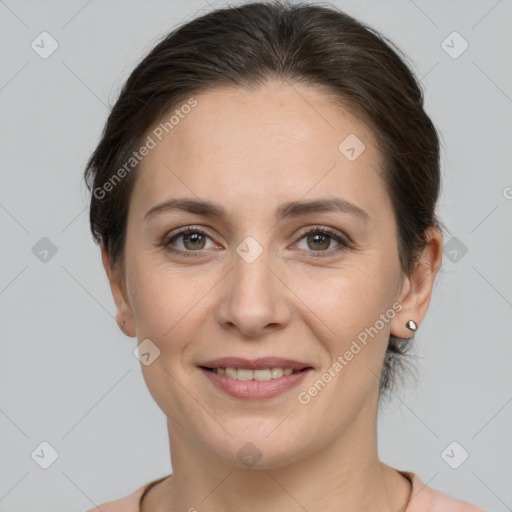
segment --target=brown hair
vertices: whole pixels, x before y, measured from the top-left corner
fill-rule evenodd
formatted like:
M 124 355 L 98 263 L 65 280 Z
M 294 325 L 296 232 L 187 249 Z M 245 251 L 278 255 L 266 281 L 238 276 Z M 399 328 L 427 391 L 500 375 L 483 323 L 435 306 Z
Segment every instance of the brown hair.
M 277 1 L 271 3 L 253 2 L 237 7 L 221 8 L 205 14 L 173 30 L 158 43 L 131 73 L 110 113 L 100 140 L 85 169 L 85 180 L 92 194 L 90 206 L 90 224 L 95 242 L 103 241 L 113 265 L 123 268 L 128 206 L 137 168 L 124 174 L 118 184 L 113 182 L 114 175 L 143 143 L 149 129 L 180 103 L 185 103 L 190 96 L 217 86 L 257 87 L 272 79 L 301 83 L 327 90 L 371 128 L 376 138 L 382 159 L 382 175 L 392 203 L 397 224 L 397 239 L 400 264 L 404 274 L 409 275 L 425 245 L 427 228 L 440 226 L 435 210 L 440 187 L 439 142 L 435 127 L 423 108 L 423 93 L 404 59 L 403 53 L 390 41 L 376 31 L 336 8 L 304 3 Z M 390 390 L 409 345 L 406 340 L 390 335 L 380 385 L 381 390 Z

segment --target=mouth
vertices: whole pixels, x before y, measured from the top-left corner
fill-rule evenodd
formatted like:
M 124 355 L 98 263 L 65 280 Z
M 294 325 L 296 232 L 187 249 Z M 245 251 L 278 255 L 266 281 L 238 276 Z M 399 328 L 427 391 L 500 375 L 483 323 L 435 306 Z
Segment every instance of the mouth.
M 303 372 L 313 368 L 311 367 L 305 367 L 301 369 L 286 368 L 280 367 L 273 367 L 253 369 L 247 368 L 223 367 L 211 367 L 199 366 L 204 370 L 215 373 L 219 375 L 223 375 L 228 378 L 244 381 L 248 380 L 267 381 L 281 378 L 282 377 Z
M 298 385 L 314 368 L 306 363 L 288 359 L 278 358 L 262 358 L 255 360 L 250 360 L 239 358 L 223 358 L 213 361 L 209 361 L 198 365 L 203 374 L 214 387 L 233 397 L 245 399 L 260 399 L 273 397 Z

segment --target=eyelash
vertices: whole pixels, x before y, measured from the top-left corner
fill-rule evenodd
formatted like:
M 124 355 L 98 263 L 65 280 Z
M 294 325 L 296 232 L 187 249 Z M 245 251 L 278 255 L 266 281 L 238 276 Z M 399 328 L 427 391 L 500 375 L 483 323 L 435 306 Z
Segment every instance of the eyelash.
M 331 256 L 335 253 L 353 248 L 352 242 L 338 235 L 337 232 L 329 228 L 315 226 L 304 230 L 299 235 L 299 241 L 306 236 L 312 234 L 321 234 L 326 235 L 338 242 L 339 244 L 336 248 L 325 251 L 306 251 L 313 253 L 313 258 L 319 258 Z M 195 233 L 211 238 L 206 231 L 198 227 L 193 226 L 189 226 L 164 238 L 162 245 L 167 251 L 187 257 L 199 257 L 193 254 L 195 252 L 201 252 L 199 251 L 184 251 L 180 249 L 172 248 L 170 244 L 174 241 L 182 236 Z

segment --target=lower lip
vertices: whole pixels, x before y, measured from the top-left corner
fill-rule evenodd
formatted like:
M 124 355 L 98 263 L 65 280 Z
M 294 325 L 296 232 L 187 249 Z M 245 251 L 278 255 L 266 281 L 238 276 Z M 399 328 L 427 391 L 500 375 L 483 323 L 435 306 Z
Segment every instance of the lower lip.
M 266 381 L 250 380 L 239 380 L 227 377 L 206 369 L 200 368 L 203 373 L 215 387 L 236 398 L 251 399 L 259 399 L 270 398 L 275 396 L 298 385 L 312 369 L 308 369 L 289 375 Z

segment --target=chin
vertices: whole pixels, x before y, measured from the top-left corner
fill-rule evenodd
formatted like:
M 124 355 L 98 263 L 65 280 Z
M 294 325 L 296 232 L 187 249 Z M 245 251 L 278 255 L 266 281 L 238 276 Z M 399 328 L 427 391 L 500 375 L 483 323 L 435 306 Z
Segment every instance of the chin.
M 232 438 L 227 435 L 222 435 L 220 439 L 209 437 L 204 440 L 210 451 L 226 464 L 240 468 L 259 470 L 260 469 L 276 469 L 287 465 L 303 457 L 305 449 L 303 436 L 298 436 L 302 441 L 297 441 L 295 436 L 285 429 L 279 430 L 276 426 L 279 422 L 274 421 L 265 424 L 271 427 L 257 431 L 247 428 L 243 429 L 244 434 L 240 434 L 232 427 L 226 428 L 233 436 Z

